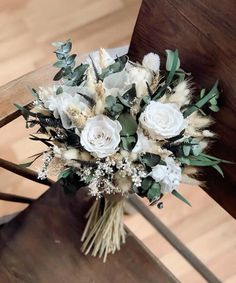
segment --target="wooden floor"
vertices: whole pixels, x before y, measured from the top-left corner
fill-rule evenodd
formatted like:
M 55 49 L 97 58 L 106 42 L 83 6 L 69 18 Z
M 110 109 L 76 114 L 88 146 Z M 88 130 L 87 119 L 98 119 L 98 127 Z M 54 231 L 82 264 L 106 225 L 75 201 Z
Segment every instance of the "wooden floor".
M 1 25 L 0 36 L 0 85 L 20 76 L 34 69 L 53 61 L 51 42 L 57 40 L 72 39 L 76 50 L 83 52 L 92 50 L 102 47 L 115 47 L 129 43 L 141 0 L 72 0 L 68 1 L 62 0 L 0 0 L 0 21 Z M 231 283 L 236 282 L 236 222 L 198 187 L 182 186 L 181 191 L 190 201 L 194 207 L 190 208 L 172 197 L 166 197 L 164 210 L 152 208 L 153 212 L 185 243 L 223 282 Z M 183 283 L 205 282 L 179 254 L 137 213 L 126 217 L 126 223 L 130 228 L 160 259 Z M 40 150 L 41 146 L 28 140 L 29 131 L 24 129 L 24 121 L 20 118 L 1 129 L 0 150 L 0 156 L 18 163 L 28 156 Z M 0 169 L 0 190 L 3 191 L 37 198 L 46 188 Z M 23 209 L 24 205 L 0 202 L 0 215 L 7 215 Z

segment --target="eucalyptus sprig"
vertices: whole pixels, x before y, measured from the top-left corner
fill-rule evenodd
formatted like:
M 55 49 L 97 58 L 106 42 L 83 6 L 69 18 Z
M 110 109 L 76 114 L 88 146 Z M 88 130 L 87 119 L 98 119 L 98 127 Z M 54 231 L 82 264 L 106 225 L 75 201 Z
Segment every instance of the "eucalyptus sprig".
M 80 65 L 76 67 L 76 62 L 75 60 L 77 55 L 75 54 L 70 54 L 72 48 L 72 44 L 70 40 L 66 41 L 68 42 L 54 42 L 53 45 L 57 48 L 55 52 L 54 52 L 56 55 L 58 60 L 53 64 L 53 66 L 60 69 L 54 77 L 53 80 L 56 81 L 63 79 L 63 83 L 67 86 L 76 86 L 80 85 L 84 78 L 85 72 L 89 66 L 88 64 L 80 64 Z M 63 89 L 61 85 L 57 90 L 57 94 L 63 93 Z

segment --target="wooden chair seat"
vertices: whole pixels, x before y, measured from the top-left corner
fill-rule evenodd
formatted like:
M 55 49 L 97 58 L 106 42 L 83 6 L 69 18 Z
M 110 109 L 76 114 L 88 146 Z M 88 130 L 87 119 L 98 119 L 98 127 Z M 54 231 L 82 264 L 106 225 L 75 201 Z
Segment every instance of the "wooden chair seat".
M 0 281 L 5 283 L 12 282 L 37 283 L 68 283 L 79 282 L 83 283 L 90 282 L 102 283 L 109 282 L 117 283 L 124 282 L 130 283 L 135 282 L 156 282 L 177 282 L 173 275 L 151 254 L 147 251 L 141 243 L 128 230 L 127 243 L 123 245 L 121 250 L 114 255 L 109 256 L 105 265 L 101 259 L 83 255 L 80 250 L 81 246 L 80 238 L 85 224 L 84 216 L 88 207 L 88 200 L 83 189 L 80 190 L 75 198 L 65 195 L 61 187 L 56 183 L 47 192 L 13 220 L 0 229 Z

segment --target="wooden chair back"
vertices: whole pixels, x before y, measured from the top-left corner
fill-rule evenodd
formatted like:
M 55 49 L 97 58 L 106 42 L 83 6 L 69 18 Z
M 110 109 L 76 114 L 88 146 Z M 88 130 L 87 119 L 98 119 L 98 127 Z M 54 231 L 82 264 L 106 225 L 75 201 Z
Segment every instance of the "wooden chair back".
M 179 50 L 182 68 L 187 71 L 191 72 L 197 84 L 196 89 L 200 86 L 210 88 L 218 78 L 222 89 L 222 94 L 220 99 L 221 111 L 213 115 L 216 122 L 213 129 L 218 135 L 218 139 L 212 147 L 211 151 L 215 156 L 232 161 L 236 161 L 236 95 L 235 91 L 236 87 L 236 65 L 234 60 L 236 52 L 236 33 L 235 24 L 236 4 L 234 0 L 217 1 L 211 0 L 200 0 L 196 1 L 182 0 L 144 0 L 141 7 L 135 27 L 129 50 L 129 55 L 132 60 L 141 60 L 144 54 L 151 52 L 155 52 L 159 54 L 163 60 L 165 53 L 165 49 Z M 233 216 L 236 217 L 236 165 L 222 165 L 225 176 L 224 179 L 212 169 L 206 170 L 205 178 L 207 182 L 206 192 L 213 198 L 226 210 Z

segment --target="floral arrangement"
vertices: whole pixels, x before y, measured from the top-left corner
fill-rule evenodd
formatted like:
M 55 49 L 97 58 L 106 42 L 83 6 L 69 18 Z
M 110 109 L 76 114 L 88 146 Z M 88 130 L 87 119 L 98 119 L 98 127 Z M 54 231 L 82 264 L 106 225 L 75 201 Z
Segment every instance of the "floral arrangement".
M 38 178 L 43 179 L 55 173 L 67 193 L 73 194 L 82 187 L 86 187 L 88 194 L 96 199 L 87 215 L 88 220 L 82 238 L 83 244 L 82 249 L 86 255 L 89 251 L 95 256 L 103 257 L 105 261 L 109 253 L 114 253 L 125 241 L 125 231 L 123 223 L 123 215 L 124 203 L 129 194 L 136 194 L 149 200 L 150 204 L 162 208 L 164 195 L 170 193 L 185 203 L 191 205 L 177 190 L 180 182 L 200 185 L 200 181 L 196 179 L 200 166 L 210 166 L 223 175 L 219 163 L 225 161 L 204 153 L 214 135 L 208 128 L 214 122 L 209 113 L 218 111 L 217 101 L 220 94 L 217 81 L 211 90 L 202 89 L 199 95 L 193 93 L 193 84 L 188 73 L 181 69 L 178 51 L 166 50 L 165 69 L 160 69 L 160 59 L 157 54 L 151 53 L 145 55 L 141 63 L 131 62 L 127 56 L 113 58 L 103 49 L 91 54 L 83 64 L 76 66 L 76 54 L 70 54 L 72 42 L 55 42 L 57 61 L 54 66 L 59 69 L 55 76 L 52 85 L 41 87 L 37 90 L 31 89 L 35 100 L 28 108 L 16 104 L 26 121 L 26 127 L 38 126 L 36 134 L 29 137 L 33 140 L 42 142 L 47 146 L 46 150 L 35 155 L 23 166 L 30 166 L 37 158 L 42 157 L 43 164 L 38 173 Z

